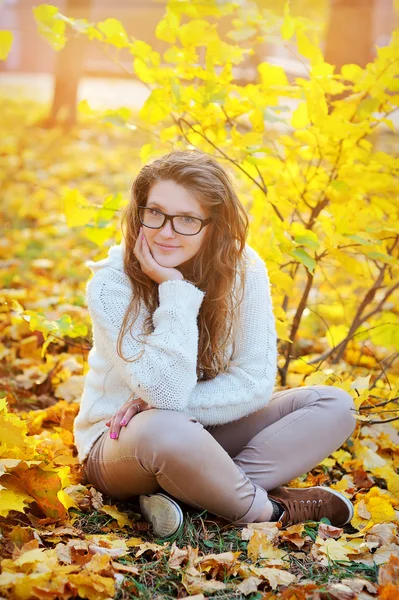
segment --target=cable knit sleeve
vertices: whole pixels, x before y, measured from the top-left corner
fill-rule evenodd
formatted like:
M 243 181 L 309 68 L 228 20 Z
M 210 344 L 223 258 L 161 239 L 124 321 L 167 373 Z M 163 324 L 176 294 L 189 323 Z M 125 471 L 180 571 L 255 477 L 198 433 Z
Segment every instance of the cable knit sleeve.
M 240 317 L 234 352 L 230 365 L 225 373 L 221 373 L 211 380 L 198 382 L 192 392 L 186 410 L 204 425 L 221 424 L 236 420 L 261 408 L 267 404 L 274 388 L 277 374 L 277 339 L 268 274 L 266 266 L 262 259 L 252 250 L 252 259 L 246 271 L 246 287 Z
M 117 354 L 117 338 L 122 326 L 123 319 L 131 299 L 131 289 L 129 289 L 126 276 L 113 270 L 108 269 L 104 276 L 104 271 L 90 280 L 86 287 L 88 308 L 93 324 L 93 334 L 107 354 L 109 360 L 129 388 L 154 408 L 174 410 L 184 410 L 190 395 L 197 381 L 196 368 L 198 353 L 198 333 L 197 316 L 205 293 L 192 284 L 184 280 L 171 280 L 161 283 L 158 288 L 159 298 L 159 306 L 152 315 L 154 331 L 142 339 L 138 334 L 142 333 L 142 328 L 146 314 L 142 310 L 131 328 L 127 327 L 123 336 L 122 355 L 129 360 L 139 354 L 139 359 L 134 362 L 126 362 Z

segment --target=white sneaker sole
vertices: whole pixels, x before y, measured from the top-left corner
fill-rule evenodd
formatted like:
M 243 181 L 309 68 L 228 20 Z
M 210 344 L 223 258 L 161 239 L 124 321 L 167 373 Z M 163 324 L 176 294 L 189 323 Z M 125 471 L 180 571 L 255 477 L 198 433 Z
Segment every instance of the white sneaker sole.
M 341 498 L 345 503 L 349 511 L 350 517 L 342 524 L 344 525 L 350 522 L 352 519 L 354 515 L 354 508 L 352 502 L 341 493 L 326 486 L 327 487 L 319 486 L 312 486 L 316 489 L 320 489 L 325 491 L 327 490 L 333 494 Z
M 145 495 L 139 495 L 139 502 L 142 516 L 146 521 L 151 523 L 153 529 L 153 533 L 158 537 L 163 538 L 169 537 L 175 534 L 183 524 L 183 513 L 179 505 L 171 498 L 161 493 Z

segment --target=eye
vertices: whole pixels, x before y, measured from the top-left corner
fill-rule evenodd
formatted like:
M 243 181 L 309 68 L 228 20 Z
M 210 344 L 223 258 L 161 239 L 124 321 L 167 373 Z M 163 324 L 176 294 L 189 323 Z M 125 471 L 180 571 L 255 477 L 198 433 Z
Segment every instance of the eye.
M 189 220 L 187 221 L 185 222 L 192 223 L 194 222 L 194 218 L 186 216 L 187 217 L 183 217 L 183 218 Z

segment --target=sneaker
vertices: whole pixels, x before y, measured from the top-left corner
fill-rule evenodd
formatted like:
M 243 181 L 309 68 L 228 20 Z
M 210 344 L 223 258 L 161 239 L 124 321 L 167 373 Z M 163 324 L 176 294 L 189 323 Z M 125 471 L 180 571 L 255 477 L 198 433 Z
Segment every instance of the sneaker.
M 333 526 L 341 527 L 351 521 L 354 514 L 354 510 L 352 502 L 341 493 L 326 487 L 318 486 L 306 488 L 291 488 L 279 487 L 269 491 L 268 496 L 273 500 L 281 504 L 284 511 L 279 520 L 283 527 L 310 520 L 315 521 L 320 521 L 323 517 L 327 517 Z
M 167 538 L 179 532 L 183 525 L 183 512 L 179 505 L 171 498 L 161 493 L 147 495 L 140 495 L 139 498 L 141 513 L 144 519 L 152 524 L 153 532 L 158 538 Z

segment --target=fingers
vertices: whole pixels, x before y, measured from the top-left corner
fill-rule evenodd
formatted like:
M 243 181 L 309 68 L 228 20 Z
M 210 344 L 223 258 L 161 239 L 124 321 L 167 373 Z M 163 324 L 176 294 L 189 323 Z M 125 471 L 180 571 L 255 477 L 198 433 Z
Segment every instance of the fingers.
M 110 439 L 118 439 L 121 428 L 126 426 L 130 421 L 132 417 L 140 412 L 140 407 L 136 404 L 131 404 L 127 409 L 123 408 L 119 411 L 106 423 L 110 428 Z
M 121 428 L 120 422 L 121 420 L 121 416 L 119 412 L 117 413 L 112 418 L 110 424 L 110 438 L 113 439 L 118 439 L 120 430 Z

